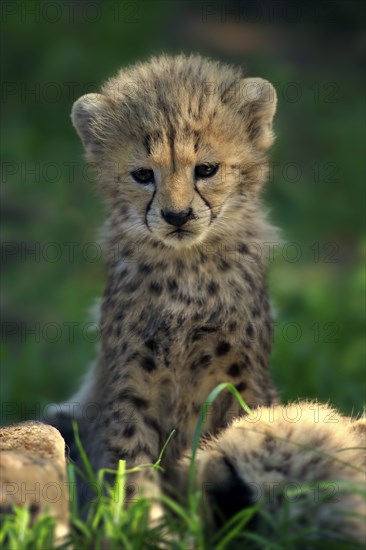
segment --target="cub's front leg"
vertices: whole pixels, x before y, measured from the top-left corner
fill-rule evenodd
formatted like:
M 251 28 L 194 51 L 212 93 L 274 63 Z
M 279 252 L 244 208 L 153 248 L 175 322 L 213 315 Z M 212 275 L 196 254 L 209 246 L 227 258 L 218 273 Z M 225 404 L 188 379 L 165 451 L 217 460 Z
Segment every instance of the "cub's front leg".
M 174 426 L 174 389 L 173 382 L 163 370 L 156 359 L 146 349 L 133 353 L 124 361 L 122 371 L 115 369 L 105 382 L 104 397 L 99 423 L 99 430 L 107 458 L 107 467 L 117 469 L 119 459 L 126 460 L 126 469 L 132 469 L 156 462 L 162 449 Z M 145 467 L 130 474 L 127 481 L 127 501 L 129 502 L 143 495 L 151 497 L 159 495 L 159 482 L 156 473 L 152 468 Z

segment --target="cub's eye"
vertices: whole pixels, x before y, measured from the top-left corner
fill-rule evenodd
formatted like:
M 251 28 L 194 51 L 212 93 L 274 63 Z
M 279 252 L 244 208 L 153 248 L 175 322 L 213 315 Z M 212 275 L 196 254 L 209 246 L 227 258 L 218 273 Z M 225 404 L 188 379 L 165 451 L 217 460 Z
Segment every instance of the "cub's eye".
M 197 165 L 195 168 L 195 177 L 199 179 L 203 179 L 213 177 L 217 172 L 220 164 L 204 163 L 203 164 Z
M 139 169 L 132 171 L 131 174 L 135 181 L 142 184 L 148 184 L 154 182 L 154 173 L 152 169 L 139 168 Z

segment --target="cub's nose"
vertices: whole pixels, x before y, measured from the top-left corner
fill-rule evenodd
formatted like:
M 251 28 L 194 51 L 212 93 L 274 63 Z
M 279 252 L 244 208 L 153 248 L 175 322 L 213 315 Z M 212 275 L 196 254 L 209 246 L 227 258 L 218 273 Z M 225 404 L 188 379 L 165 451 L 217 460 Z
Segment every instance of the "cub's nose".
M 182 226 L 190 220 L 194 218 L 192 207 L 188 209 L 183 211 L 176 212 L 172 211 L 167 211 L 161 210 L 161 214 L 164 220 L 168 223 L 178 228 Z

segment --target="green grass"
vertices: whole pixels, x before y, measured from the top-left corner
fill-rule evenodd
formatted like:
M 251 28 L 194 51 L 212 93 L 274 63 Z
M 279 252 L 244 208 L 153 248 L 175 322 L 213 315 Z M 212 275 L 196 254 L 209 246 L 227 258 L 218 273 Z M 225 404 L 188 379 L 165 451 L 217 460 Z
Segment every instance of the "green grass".
M 222 390 L 230 391 L 246 411 L 251 411 L 232 384 L 220 384 L 210 394 L 203 405 L 197 423 L 192 445 L 192 456 L 189 467 L 188 497 L 185 504 L 163 494 L 155 499 L 141 497 L 125 507 L 128 475 L 144 468 L 160 471 L 163 454 L 174 432 L 170 435 L 155 464 L 148 464 L 127 470 L 125 461 L 120 459 L 117 471 L 103 469 L 94 473 L 79 437 L 77 424 L 74 423 L 75 440 L 85 471 L 77 470 L 95 489 L 95 496 L 85 518 L 80 512 L 75 491 L 70 491 L 70 534 L 62 541 L 55 541 L 55 518 L 45 515 L 33 523 L 28 508 L 15 507 L 14 512 L 3 516 L 0 537 L 0 547 L 9 550 L 54 550 L 63 548 L 88 549 L 124 549 L 128 550 L 165 549 L 185 550 L 190 547 L 200 550 L 213 549 L 218 550 L 246 548 L 250 550 L 290 550 L 323 548 L 329 550 L 351 550 L 362 546 L 327 532 L 316 532 L 313 525 L 301 517 L 295 520 L 291 511 L 291 494 L 286 493 L 289 499 L 283 499 L 281 511 L 273 518 L 260 502 L 244 509 L 228 520 L 220 530 L 214 532 L 204 520 L 204 506 L 200 489 L 195 485 L 195 460 L 207 410 Z M 309 519 L 309 510 L 314 518 L 323 498 L 315 502 L 312 496 L 314 487 L 312 483 L 299 484 L 304 497 L 309 497 L 305 509 Z M 356 492 L 366 498 L 366 491 L 349 483 L 338 482 L 339 494 Z M 149 522 L 150 512 L 156 503 L 164 505 L 164 516 L 157 522 Z M 254 515 L 259 515 L 262 526 L 259 532 L 246 528 Z M 68 463 L 68 479 L 71 487 L 75 487 L 76 465 Z M 115 477 L 114 484 L 106 483 L 104 475 L 112 473 Z M 323 499 L 327 498 L 328 480 L 325 484 Z M 322 489 L 322 483 L 317 482 L 317 487 Z M 332 540 L 324 540 L 329 534 Z M 340 460 L 337 456 L 332 459 Z
M 165 518 L 156 526 L 149 525 L 149 512 L 154 503 L 152 500 L 142 498 L 130 505 L 127 509 L 123 509 L 123 498 L 120 489 L 125 483 L 125 476 L 118 471 L 116 483 L 110 493 L 98 500 L 86 519 L 79 517 L 76 507 L 71 507 L 71 529 L 69 537 L 62 542 L 54 540 L 55 518 L 45 515 L 32 524 L 29 511 L 25 508 L 16 508 L 14 512 L 3 517 L 0 538 L 0 546 L 5 550 L 53 550 L 71 547 L 78 549 L 124 549 L 128 550 L 157 549 L 168 549 L 185 550 L 189 548 L 220 550 L 246 548 L 252 550 L 296 550 L 300 548 L 336 550 L 362 549 L 362 545 L 343 539 L 330 541 L 324 539 L 324 533 L 317 533 L 309 526 L 292 531 L 289 511 L 283 511 L 281 522 L 277 523 L 258 506 L 252 506 L 241 511 L 224 525 L 219 532 L 212 533 L 203 522 L 200 507 L 200 495 L 197 491 L 191 495 L 189 507 L 185 507 L 166 497 L 160 498 L 166 508 Z M 245 528 L 255 513 L 260 513 L 262 524 L 266 525 L 265 534 L 259 534 Z M 316 515 L 316 506 L 312 511 Z
M 14 507 L 13 513 L 5 515 L 1 514 L 0 547 L 12 550 L 34 549 L 39 550 L 56 548 L 54 540 L 54 535 L 56 520 L 53 516 L 44 515 L 32 524 L 30 510 L 25 507 Z

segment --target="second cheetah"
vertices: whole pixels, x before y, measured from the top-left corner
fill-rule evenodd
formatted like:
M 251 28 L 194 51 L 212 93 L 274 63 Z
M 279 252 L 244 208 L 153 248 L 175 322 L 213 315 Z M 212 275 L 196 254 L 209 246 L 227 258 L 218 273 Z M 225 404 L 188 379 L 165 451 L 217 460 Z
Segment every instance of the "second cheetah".
M 201 512 L 206 524 L 217 529 L 238 513 L 254 506 L 254 514 L 244 529 L 241 547 L 245 547 L 251 532 L 261 533 L 268 540 L 279 540 L 279 531 L 285 526 L 288 540 L 301 534 L 301 548 L 312 550 L 321 541 L 335 542 L 342 541 L 347 544 L 341 548 L 362 548 L 356 543 L 366 543 L 365 498 L 366 476 L 365 448 L 366 418 L 353 419 L 343 416 L 328 405 L 309 401 L 303 401 L 286 405 L 260 406 L 243 417 L 235 419 L 226 430 L 202 444 L 195 459 L 195 487 L 202 492 Z M 188 493 L 191 456 L 186 456 L 175 470 L 174 481 L 177 498 Z

